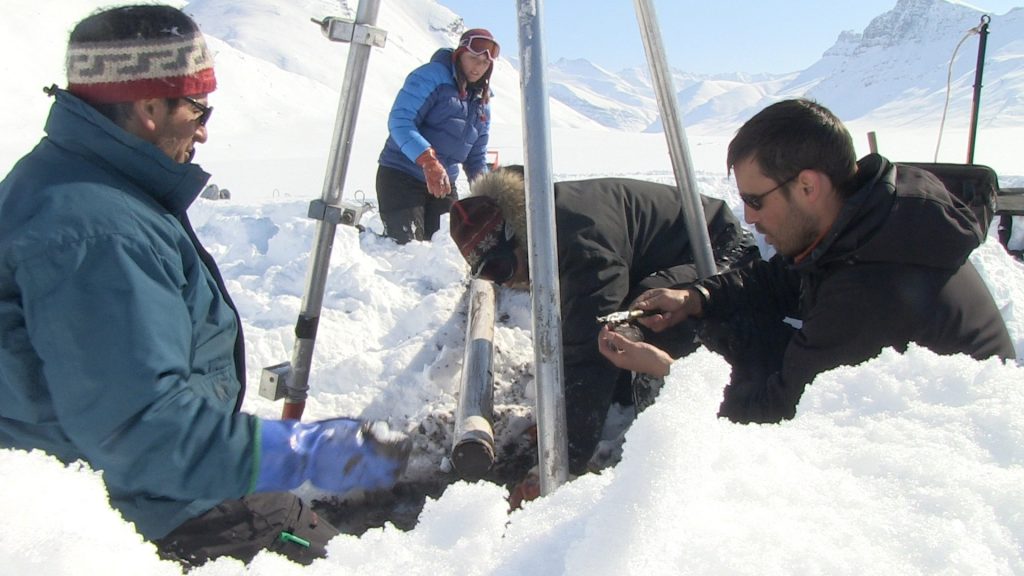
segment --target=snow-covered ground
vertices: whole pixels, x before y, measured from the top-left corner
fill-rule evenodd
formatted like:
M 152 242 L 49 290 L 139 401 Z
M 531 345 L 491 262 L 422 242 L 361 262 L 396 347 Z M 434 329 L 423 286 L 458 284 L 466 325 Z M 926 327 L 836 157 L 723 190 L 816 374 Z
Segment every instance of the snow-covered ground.
M 838 369 L 820 376 L 806 393 L 795 420 L 779 426 L 740 426 L 713 417 L 729 374 L 723 359 L 703 350 L 678 362 L 657 404 L 642 415 L 628 432 L 622 463 L 600 475 L 585 476 L 507 516 L 504 488 L 487 483 L 451 485 L 439 500 L 428 500 L 416 529 L 406 532 L 390 526 L 332 540 L 329 558 L 303 569 L 267 553 L 248 567 L 224 559 L 197 570 L 196 574 L 372 573 L 377 574 L 866 574 L 1019 574 L 1024 572 L 1024 498 L 1024 368 L 913 349 L 902 355 L 889 351 L 862 366 Z M 327 284 L 306 419 L 345 414 L 388 419 L 394 426 L 412 428 L 422 419 L 454 410 L 464 339 L 465 265 L 449 236 L 441 232 L 433 243 L 396 247 L 388 241 L 344 226 L 338 233 Z M 162 562 L 107 505 L 99 476 L 78 466 L 66 468 L 40 454 L 0 450 L 0 511 L 7 527 L 0 542 L 0 572 L 12 574 L 171 574 L 178 569 Z M 313 230 L 302 202 L 243 204 L 202 200 L 191 210 L 196 227 L 218 260 L 245 321 L 250 382 L 257 381 L 260 368 L 289 358 Z M 496 340 L 497 409 L 511 397 L 533 399 L 528 298 L 520 294 L 500 294 Z M 1024 302 L 1024 269 L 991 238 L 973 257 L 1000 305 L 1018 351 L 1024 349 L 1024 328 L 1015 302 Z M 250 393 L 243 409 L 276 418 L 281 406 Z M 413 472 L 429 474 L 442 454 L 429 444 Z M 735 200 L 725 178 L 704 180 L 705 190 Z
M 379 574 L 559 575 L 688 574 L 1024 574 L 1024 319 L 1024 265 L 1011 259 L 992 236 L 972 257 L 1001 308 L 1018 353 L 1017 364 L 938 356 L 915 346 L 902 355 L 889 350 L 867 363 L 822 374 L 808 390 L 795 419 L 780 426 L 741 426 L 714 418 L 730 370 L 720 357 L 703 350 L 677 362 L 657 403 L 632 424 L 619 465 L 599 475 L 586 475 L 509 515 L 503 487 L 484 482 L 452 484 L 438 500 L 428 500 L 415 529 L 406 532 L 389 525 L 331 541 L 328 557 L 305 569 L 266 552 L 248 566 L 226 558 L 196 569 L 196 575 Z M 261 368 L 290 359 L 294 327 L 304 290 L 315 226 L 306 216 L 307 205 L 318 193 L 338 94 L 319 82 L 300 80 L 216 40 L 221 88 L 212 97 L 211 139 L 196 156 L 221 184 L 238 174 L 231 201 L 199 200 L 189 212 L 198 233 L 217 260 L 245 323 L 250 390 L 243 409 L 265 417 L 278 417 L 281 407 L 255 394 Z M 387 419 L 396 427 L 413 430 L 422 422 L 440 423 L 455 405 L 465 332 L 466 267 L 444 226 L 433 242 L 398 246 L 373 234 L 382 228 L 375 212 L 365 218 L 368 233 L 340 226 L 334 245 L 313 364 L 307 419 L 344 415 Z M 5 525 L 0 541 L 0 574 L 180 574 L 179 566 L 165 562 L 109 507 L 99 474 L 79 465 L 66 467 L 42 454 L 0 449 L 0 513 Z M 6 5 L 0 35 L 14 54 L 33 54 L 38 64 L 15 63 L 0 99 L 12 113 L 1 120 L 0 169 L 10 165 L 38 138 L 48 103 L 36 86 L 60 80 L 65 31 L 97 3 L 82 0 Z M 577 127 L 556 120 L 552 136 L 560 179 L 613 173 L 663 181 L 670 179 L 663 136 Z M 513 428 L 524 426 L 534 397 L 529 300 L 525 294 L 501 292 L 495 341 L 496 406 Z M 383 134 L 381 109 L 389 106 L 392 92 L 366 91 L 353 160 L 355 182 L 373 172 Z M 724 173 L 723 135 L 707 146 L 701 134 L 689 134 L 700 190 L 740 207 L 733 183 Z M 522 142 L 513 116 L 496 125 L 496 145 L 513 161 Z M 446 446 L 428 441 L 409 474 L 432 475 Z M 279 182 L 277 193 L 247 193 L 260 176 Z M 430 10 L 430 1 L 395 1 L 405 11 Z M 395 37 L 415 35 L 396 19 L 385 23 Z M 1006 136 L 1005 147 L 1019 147 L 1020 140 Z

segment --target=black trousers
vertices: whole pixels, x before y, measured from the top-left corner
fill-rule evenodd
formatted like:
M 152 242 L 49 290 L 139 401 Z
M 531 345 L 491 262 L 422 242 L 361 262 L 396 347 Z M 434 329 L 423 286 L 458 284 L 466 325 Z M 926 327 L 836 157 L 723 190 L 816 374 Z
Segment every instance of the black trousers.
M 412 240 L 429 241 L 435 232 L 439 230 L 441 216 L 448 213 L 457 196 L 454 183 L 450 194 L 442 198 L 436 198 L 428 192 L 426 183 L 402 171 L 379 165 L 376 180 L 376 187 L 378 206 L 385 234 L 400 244 L 404 244 Z
M 224 501 L 202 515 L 187 521 L 162 538 L 154 542 L 162 559 L 177 561 L 186 567 L 195 567 L 222 556 L 229 556 L 247 563 L 260 551 L 265 549 L 279 553 L 304 566 L 326 555 L 325 544 L 340 532 L 319 517 L 308 505 L 295 495 L 285 492 L 253 494 L 237 500 Z

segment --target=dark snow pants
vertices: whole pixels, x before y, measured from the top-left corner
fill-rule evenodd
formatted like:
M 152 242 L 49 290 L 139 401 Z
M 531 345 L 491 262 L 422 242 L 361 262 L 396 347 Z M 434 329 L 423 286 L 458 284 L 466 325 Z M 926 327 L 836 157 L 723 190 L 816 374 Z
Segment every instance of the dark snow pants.
M 295 562 L 305 565 L 326 555 L 325 544 L 340 532 L 319 517 L 307 504 L 289 492 L 252 494 L 241 499 L 224 501 L 202 515 L 187 521 L 163 538 L 155 541 L 160 556 L 164 559 L 177 561 L 187 567 L 194 567 L 221 556 L 233 557 L 247 563 L 260 551 L 266 549 L 283 555 Z
M 400 244 L 404 244 L 412 240 L 429 241 L 435 232 L 439 230 L 441 216 L 448 213 L 457 196 L 453 181 L 451 194 L 442 198 L 437 198 L 429 194 L 426 183 L 402 171 L 379 165 L 376 180 L 376 189 L 379 211 L 384 227 L 384 234 Z

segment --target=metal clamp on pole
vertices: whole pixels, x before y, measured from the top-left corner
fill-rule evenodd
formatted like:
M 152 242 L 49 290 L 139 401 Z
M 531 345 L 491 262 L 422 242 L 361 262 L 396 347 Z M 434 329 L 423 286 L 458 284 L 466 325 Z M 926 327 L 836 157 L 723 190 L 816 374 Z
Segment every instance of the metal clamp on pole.
M 368 203 L 343 200 L 338 204 L 329 204 L 322 200 L 318 199 L 311 201 L 307 215 L 311 219 L 319 220 L 333 224 L 341 224 L 358 227 L 363 216 L 372 206 Z
M 454 441 L 451 458 L 452 465 L 461 478 L 468 480 L 477 480 L 483 477 L 495 462 L 494 432 L 492 427 L 493 417 L 493 343 L 495 308 L 495 289 L 492 282 L 475 278 L 470 284 L 465 350 L 454 429 Z
M 258 392 L 261 397 L 274 401 L 284 398 L 286 396 L 292 371 L 291 362 L 284 362 L 276 365 L 264 368 L 261 375 L 261 379 Z
M 322 20 L 311 19 L 312 22 L 319 25 L 324 36 L 334 42 L 355 43 L 375 47 L 383 48 L 386 43 L 387 31 L 373 26 L 358 24 L 350 20 L 334 17 L 327 17 Z

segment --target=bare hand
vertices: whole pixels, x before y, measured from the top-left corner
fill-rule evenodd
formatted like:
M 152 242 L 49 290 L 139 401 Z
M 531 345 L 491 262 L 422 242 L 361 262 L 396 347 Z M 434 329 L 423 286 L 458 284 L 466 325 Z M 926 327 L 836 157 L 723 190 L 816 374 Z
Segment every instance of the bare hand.
M 618 368 L 660 377 L 668 375 L 670 366 L 673 360 L 667 353 L 647 343 L 641 342 L 635 342 L 613 331 L 606 325 L 599 334 L 598 344 L 600 353 Z
M 660 332 L 677 324 L 692 316 L 698 316 L 702 311 L 702 301 L 694 289 L 677 290 L 664 288 L 659 288 L 646 291 L 633 302 L 629 308 L 657 312 L 636 320 L 656 332 Z

